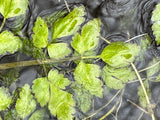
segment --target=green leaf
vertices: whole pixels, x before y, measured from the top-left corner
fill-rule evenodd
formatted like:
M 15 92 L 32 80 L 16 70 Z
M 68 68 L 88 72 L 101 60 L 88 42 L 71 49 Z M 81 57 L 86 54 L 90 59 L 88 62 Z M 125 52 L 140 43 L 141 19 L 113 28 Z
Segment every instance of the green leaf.
M 31 90 L 29 85 L 27 84 L 26 83 L 24 87 L 22 87 L 22 91 L 20 93 L 20 98 L 18 99 L 17 100 L 15 107 L 17 112 L 20 117 L 24 119 L 26 117 L 32 113 L 36 108 L 36 102 L 33 98 L 33 95 L 31 94 Z
M 81 33 L 81 35 L 78 33 L 76 33 L 71 44 L 74 49 L 79 53 L 82 55 L 85 52 L 90 50 L 94 50 L 97 47 L 99 38 L 98 37 L 100 34 L 100 23 L 101 25 L 100 19 L 93 19 L 95 20 L 90 20 L 87 24 L 83 26 Z
M 51 95 L 48 107 L 51 113 L 55 116 L 57 116 L 58 119 L 63 120 L 72 120 L 73 118 L 73 116 L 72 116 L 75 112 L 74 108 L 72 107 L 75 106 L 75 101 L 74 103 L 73 96 L 71 94 L 61 90 L 55 87 L 56 86 L 52 83 L 50 86 L 51 86 Z
M 128 69 L 127 67 L 123 68 L 117 68 L 119 69 L 111 67 L 106 65 L 103 69 L 102 77 L 105 82 L 105 84 L 111 88 L 115 89 L 119 89 L 123 88 L 126 83 L 130 80 L 136 79 L 136 75 L 135 75 L 134 71 L 132 71 L 130 67 Z
M 43 107 L 48 103 L 49 99 L 49 84 L 46 77 L 42 77 L 44 78 L 38 78 L 33 81 L 34 85 L 33 83 L 32 90 L 34 94 L 35 92 L 35 97 L 36 97 L 38 102 L 39 102 L 42 107 Z
M 138 89 L 139 101 L 141 105 L 143 108 L 147 108 L 147 104 L 146 97 L 142 88 L 142 86 L 139 86 Z M 146 89 L 147 94 L 149 97 L 150 99 L 151 95 L 151 94 L 149 86 L 148 80 L 145 80 L 144 83 L 144 85 Z
M 53 25 L 53 39 L 59 38 L 71 35 L 76 33 L 78 30 L 80 26 L 84 21 L 85 20 L 83 16 L 85 15 L 85 8 L 82 6 L 78 7 L 75 7 L 72 12 L 71 12 L 66 16 L 63 18 L 59 18 Z
M 100 75 L 101 71 L 99 66 L 94 64 L 85 64 L 85 63 L 81 61 L 76 68 L 74 72 L 75 79 L 78 83 L 83 85 L 84 89 L 88 90 L 91 94 L 99 97 L 102 97 L 102 90 L 103 92 L 102 85 L 103 85 L 101 80 L 100 80 L 97 78 L 101 76 Z
M 154 11 L 153 10 L 151 20 L 154 21 L 160 21 L 160 4 L 157 4 Z
M 151 68 L 146 71 L 147 75 L 147 77 L 150 81 L 151 78 L 151 80 L 155 80 L 157 78 L 153 75 L 156 75 L 160 70 L 160 64 L 158 62 L 160 61 L 160 59 L 159 58 L 155 58 L 150 62 L 149 63 L 147 67 L 149 67 L 157 63 L 158 63 L 157 65 Z
M 57 43 L 53 44 L 50 44 L 48 47 L 48 53 L 51 58 L 60 59 L 66 58 L 64 57 L 67 56 L 71 53 L 71 49 L 69 48 L 67 43 Z
M 0 13 L 5 17 L 3 18 L 8 18 L 18 16 L 22 14 L 25 14 L 26 10 L 28 6 L 28 2 L 29 4 L 28 0 L 0 0 Z
M 139 54 L 140 48 L 135 44 L 131 44 L 129 43 L 125 44 L 122 42 L 115 42 L 108 45 L 108 46 L 104 48 L 101 54 L 101 56 L 102 60 L 108 64 L 109 65 L 113 67 L 124 67 L 129 65 L 131 64 L 129 63 L 134 61 L 136 56 Z
M 86 90 L 81 86 L 83 85 L 79 85 L 79 84 L 75 82 L 75 83 L 72 84 L 71 88 L 73 89 L 74 93 L 74 97 L 77 103 L 78 108 L 83 112 L 85 113 L 90 109 L 93 96 L 89 93 L 90 92 Z
M 71 83 L 70 82 L 67 78 L 64 78 L 63 74 L 59 74 L 57 70 L 50 70 L 50 72 L 48 74 L 48 78 L 51 83 L 55 85 L 54 86 L 61 89 L 65 89 L 65 86 L 67 86 Z
M 35 111 L 29 119 L 30 120 L 44 120 L 45 112 L 46 114 L 45 109 L 41 109 L 36 111 Z
M 14 52 L 18 51 L 18 49 L 22 47 L 22 43 L 20 39 L 19 38 L 19 37 L 13 35 L 11 32 L 7 31 L 2 31 L 4 32 L 0 33 L 0 55 L 5 54 L 8 52 L 10 53 L 14 53 Z
M 34 46 L 39 48 L 43 48 L 47 46 L 48 42 L 48 29 L 47 25 L 44 21 L 44 20 L 39 17 L 37 17 L 37 19 L 33 28 L 33 30 L 34 34 L 32 35 L 33 41 Z
M 0 111 L 5 110 L 8 106 L 9 108 L 10 103 L 11 105 L 12 99 L 9 93 L 8 94 L 8 89 L 4 88 L 5 87 L 0 87 Z

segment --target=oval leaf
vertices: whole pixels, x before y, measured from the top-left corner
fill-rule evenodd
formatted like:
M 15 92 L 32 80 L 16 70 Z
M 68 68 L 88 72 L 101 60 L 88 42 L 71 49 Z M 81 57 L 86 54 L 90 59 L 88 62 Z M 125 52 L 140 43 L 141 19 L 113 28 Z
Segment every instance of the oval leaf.
M 71 52 L 71 49 L 69 48 L 67 43 L 57 43 L 53 44 L 50 44 L 48 47 L 48 53 L 51 58 L 58 59 L 62 59 L 66 57 L 64 56 L 68 56 Z
M 93 50 L 97 47 L 99 38 L 98 37 L 100 34 L 100 19 L 95 19 L 90 21 L 85 25 L 83 27 L 81 32 L 81 36 L 79 33 L 76 33 L 71 44 L 74 49 L 80 54 L 82 55 L 84 52 L 88 51 Z
M 3 18 L 8 18 L 18 16 L 25 13 L 28 6 L 28 2 L 29 4 L 28 0 L 0 0 L 0 13 L 5 17 Z
M 136 57 L 139 53 L 140 49 L 136 44 L 131 44 L 129 43 L 125 44 L 122 42 L 115 42 L 108 45 L 108 46 L 104 48 L 101 54 L 101 56 L 102 60 L 108 64 L 109 65 L 113 67 L 124 67 L 130 65 L 130 62 L 133 62 L 135 59 L 135 55 Z
M 42 107 L 46 105 L 48 103 L 49 99 L 49 84 L 47 80 L 47 78 L 43 77 L 45 78 L 38 78 L 33 81 L 34 85 L 33 83 L 32 90 L 34 94 L 35 92 L 35 97 L 36 97 L 38 102 L 39 102 Z
M 82 6 L 78 7 L 75 7 L 72 12 L 71 12 L 66 16 L 63 18 L 58 19 L 53 25 L 53 39 L 59 38 L 62 37 L 71 35 L 76 33 L 80 26 L 84 21 L 85 19 L 83 17 L 85 14 L 85 10 L 84 12 L 85 8 Z
M 8 52 L 10 53 L 14 53 L 14 52 L 18 51 L 18 49 L 22 47 L 22 43 L 20 39 L 18 38 L 20 37 L 15 36 L 10 32 L 6 31 L 2 31 L 4 32 L 0 33 L 0 55 L 5 54 Z
M 48 42 L 48 29 L 47 24 L 43 21 L 45 20 L 43 20 L 39 17 L 37 17 L 37 19 L 33 28 L 33 30 L 34 34 L 32 35 L 33 41 L 34 46 L 39 48 L 43 48 L 47 46 Z
M 99 97 L 102 97 L 102 90 L 103 92 L 102 85 L 102 81 L 101 81 L 97 78 L 100 77 L 101 70 L 100 70 L 99 66 L 92 64 L 85 64 L 85 63 L 81 61 L 76 68 L 74 72 L 75 79 L 78 83 L 83 85 L 84 89 L 88 90 L 91 94 Z
M 24 87 L 22 87 L 22 91 L 20 93 L 20 97 L 17 101 L 15 107 L 18 114 L 21 118 L 24 118 L 31 114 L 36 108 L 36 102 L 33 98 L 33 95 L 31 94 L 31 90 L 29 85 L 27 84 L 26 83 Z

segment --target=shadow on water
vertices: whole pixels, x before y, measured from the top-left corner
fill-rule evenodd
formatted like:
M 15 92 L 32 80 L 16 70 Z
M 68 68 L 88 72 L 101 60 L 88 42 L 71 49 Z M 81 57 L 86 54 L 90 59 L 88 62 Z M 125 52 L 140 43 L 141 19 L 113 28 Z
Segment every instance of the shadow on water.
M 151 29 L 152 23 L 151 18 L 152 12 L 155 6 L 158 2 L 158 0 L 68 0 L 69 7 L 72 8 L 76 5 L 80 5 L 83 4 L 86 8 L 87 11 L 86 20 L 95 18 L 96 17 L 100 18 L 102 22 L 102 27 L 101 35 L 111 42 L 118 41 L 124 41 L 135 36 L 146 33 L 150 36 L 152 43 L 151 47 L 145 55 L 144 61 L 134 63 L 138 69 L 145 68 L 148 62 L 152 60 L 152 58 L 159 56 L 160 54 L 159 46 L 156 46 L 152 30 Z M 56 0 L 30 0 L 29 8 L 26 14 L 16 18 L 12 18 L 8 19 L 5 25 L 4 29 L 8 29 L 14 32 L 18 29 L 22 31 L 23 35 L 31 37 L 32 32 L 32 28 L 37 17 L 38 16 L 44 16 L 60 10 L 67 10 L 65 5 L 63 1 L 59 2 Z M 121 107 L 118 114 L 118 120 L 137 120 L 141 114 L 140 110 L 127 101 L 128 98 L 133 101 L 138 104 L 139 104 L 137 93 L 137 86 L 139 86 L 139 82 L 133 84 L 131 83 L 126 86 L 125 92 L 123 96 Z M 19 77 L 16 83 L 10 86 L 10 91 L 12 91 L 19 87 L 23 86 L 25 83 L 32 84 L 32 81 L 39 76 L 42 72 L 42 67 L 38 66 L 36 67 L 26 67 L 18 69 L 19 73 Z M 155 83 L 150 83 L 152 93 L 152 103 L 156 103 L 157 105 L 155 109 L 155 115 L 157 119 L 160 119 L 160 94 L 159 96 L 160 90 L 160 83 Z M 20 60 L 27 60 L 34 59 L 24 54 L 15 53 L 13 56 L 9 54 L 4 56 L 0 56 L 0 63 L 15 61 Z M 103 106 L 107 103 L 116 92 L 112 90 L 105 95 L 103 99 L 95 98 L 94 103 L 95 101 L 95 110 Z M 106 108 L 93 117 L 93 120 L 96 120 L 106 113 L 113 105 Z M 101 54 L 102 49 L 108 44 L 101 40 L 97 49 L 96 50 L 97 54 Z M 77 111 L 76 115 L 76 120 L 77 120 L 89 115 Z M 108 120 L 115 120 L 115 111 L 109 117 L 108 115 Z M 147 115 L 143 115 L 141 120 L 152 120 Z M 141 37 L 130 42 L 140 44 Z M 70 68 L 75 68 L 75 64 L 72 62 L 67 63 Z M 96 62 L 102 67 L 105 65 L 101 60 Z M 66 74 L 71 79 L 73 79 L 73 74 Z M 62 70 L 67 66 L 63 65 L 58 68 Z M 4 75 L 7 71 L 3 72 L 0 73 Z M 15 23 L 15 20 L 22 22 Z M 0 20 L 2 21 L 2 16 L 0 16 Z M 142 73 L 142 77 L 146 75 Z M 55 120 L 51 116 L 50 119 Z M 0 84 L 3 85 L 3 84 L 0 80 Z M 19 57 L 17 60 L 17 55 Z

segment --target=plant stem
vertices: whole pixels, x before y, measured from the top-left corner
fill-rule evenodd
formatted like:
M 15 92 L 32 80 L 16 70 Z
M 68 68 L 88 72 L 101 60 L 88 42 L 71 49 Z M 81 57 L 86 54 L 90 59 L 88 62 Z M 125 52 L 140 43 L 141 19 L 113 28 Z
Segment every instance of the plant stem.
M 4 18 L 0 28 L 0 33 L 3 28 L 6 21 L 6 18 Z
M 150 107 L 151 106 L 148 95 L 147 94 L 147 93 L 142 80 L 138 71 L 133 63 L 131 63 L 131 65 L 133 68 L 139 80 L 141 85 L 146 98 L 147 103 Z M 152 120 L 155 120 L 155 117 L 153 112 L 151 112 L 151 114 Z M 151 111 L 153 111 L 152 108 Z

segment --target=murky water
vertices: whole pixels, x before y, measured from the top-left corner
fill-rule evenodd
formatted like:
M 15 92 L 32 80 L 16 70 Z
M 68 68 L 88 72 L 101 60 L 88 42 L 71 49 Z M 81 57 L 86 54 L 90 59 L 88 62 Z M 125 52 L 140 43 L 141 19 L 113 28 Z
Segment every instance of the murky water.
M 118 41 L 124 41 L 135 36 L 146 33 L 151 37 L 152 43 L 151 47 L 146 54 L 144 60 L 141 62 L 136 62 L 135 65 L 139 70 L 146 67 L 147 63 L 152 60 L 152 58 L 156 57 L 160 55 L 160 47 L 155 45 L 154 37 L 151 28 L 152 22 L 150 19 L 155 6 L 160 0 L 67 0 L 70 8 L 72 8 L 76 5 L 80 5 L 82 4 L 86 7 L 87 11 L 86 19 L 92 19 L 96 17 L 100 18 L 102 22 L 102 28 L 101 35 L 111 42 Z M 25 23 L 23 24 L 15 24 L 15 18 L 8 19 L 5 25 L 4 29 L 8 29 L 14 32 L 14 31 L 18 29 L 22 29 L 24 35 L 30 37 L 32 33 L 32 28 L 37 16 L 43 16 L 51 14 L 53 12 L 61 10 L 66 8 L 66 7 L 63 1 L 59 2 L 56 0 L 30 0 L 29 9 L 25 15 L 20 16 L 22 17 L 16 18 Z M 134 83 L 127 84 L 123 97 L 122 102 L 118 115 L 118 120 L 138 120 L 138 119 L 142 112 L 141 110 L 137 108 L 127 101 L 128 99 L 133 101 L 137 104 L 139 104 L 137 93 L 137 88 L 140 84 L 138 82 L 133 84 Z M 17 88 L 24 85 L 25 83 L 32 84 L 32 81 L 39 76 L 42 72 L 42 67 L 38 66 L 25 67 L 16 69 L 19 73 L 17 82 L 13 84 L 9 87 L 11 92 Z M 152 102 L 157 104 L 154 110 L 155 114 L 157 120 L 160 120 L 160 83 L 151 82 L 150 84 L 152 95 Z M 29 60 L 33 59 L 33 58 L 24 54 L 16 53 L 14 55 L 10 55 L 0 56 L 0 63 L 9 62 L 20 60 Z M 112 90 L 108 93 L 106 93 L 103 99 L 95 98 L 94 103 L 94 110 L 98 109 L 106 104 L 117 91 Z M 93 120 L 96 120 L 105 114 L 115 103 L 115 101 L 110 105 L 106 108 L 93 117 Z M 76 66 L 74 62 L 68 62 L 64 65 L 57 67 L 61 70 L 66 70 Z M 100 54 L 103 49 L 107 44 L 101 40 L 99 46 L 96 50 L 97 54 Z M 78 111 L 75 115 L 77 120 L 82 119 L 90 113 L 85 114 Z M 107 117 L 107 120 L 115 120 L 115 112 Z M 143 115 L 141 120 L 151 120 L 151 118 L 147 115 Z M 73 74 L 69 72 L 66 76 L 73 80 Z M 141 37 L 131 41 L 139 44 Z M 101 66 L 106 65 L 100 60 L 96 62 Z M 55 120 L 57 119 L 51 116 L 46 119 Z M 8 71 L 2 71 L 1 73 L 2 75 L 7 74 Z M 4 85 L 3 81 L 0 81 L 0 85 Z M 146 75 L 142 73 L 142 77 Z M 0 19 L 2 22 L 2 16 Z M 67 64 L 68 68 L 66 68 L 66 64 Z

